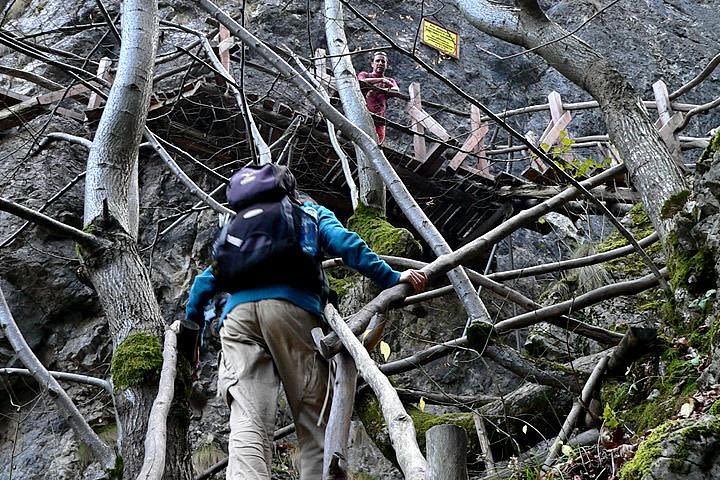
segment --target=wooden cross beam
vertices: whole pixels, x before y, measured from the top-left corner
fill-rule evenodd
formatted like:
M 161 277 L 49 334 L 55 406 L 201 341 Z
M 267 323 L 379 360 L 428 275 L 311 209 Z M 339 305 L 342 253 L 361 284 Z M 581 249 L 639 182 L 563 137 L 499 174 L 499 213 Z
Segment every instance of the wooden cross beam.
M 453 157 L 449 163 L 448 168 L 454 171 L 461 167 L 464 160 L 468 154 L 467 152 L 472 152 L 477 155 L 477 160 L 474 166 L 465 166 L 465 170 L 490 180 L 494 180 L 494 176 L 489 173 L 489 165 L 485 157 L 484 138 L 488 132 L 488 126 L 482 123 L 480 110 L 473 104 L 471 107 L 471 130 L 470 134 L 463 144 L 460 151 Z
M 23 95 L 7 92 L 2 96 L 11 100 L 20 100 L 20 102 L 0 110 L 0 130 L 12 128 L 32 119 L 48 111 L 51 105 L 59 101 L 64 98 L 74 98 L 85 96 L 89 89 L 83 85 L 75 85 L 75 86 L 33 97 L 27 97 Z M 56 110 L 58 114 L 80 121 L 85 121 L 85 115 L 77 111 L 61 107 Z

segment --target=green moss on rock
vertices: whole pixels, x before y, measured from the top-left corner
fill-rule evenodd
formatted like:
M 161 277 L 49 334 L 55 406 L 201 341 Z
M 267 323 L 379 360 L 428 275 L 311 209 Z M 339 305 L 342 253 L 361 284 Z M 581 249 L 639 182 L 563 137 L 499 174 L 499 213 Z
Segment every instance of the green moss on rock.
M 716 416 L 720 415 L 720 400 L 716 400 L 707 412 L 711 415 L 716 415 Z
M 655 314 L 659 314 L 667 300 L 666 297 L 665 292 L 659 288 L 655 288 L 638 294 L 636 295 L 635 312 L 639 313 L 648 312 Z
M 708 453 L 714 454 L 714 447 L 706 442 L 710 439 L 714 439 L 715 443 L 720 436 L 720 419 L 711 416 L 699 419 L 668 421 L 653 431 L 640 446 L 634 458 L 622 467 L 620 473 L 621 480 L 642 480 L 646 478 L 656 478 L 651 476 L 651 468 L 661 455 L 668 461 L 669 471 L 676 473 L 689 473 L 686 468 L 690 465 L 701 470 L 706 466 L 688 462 L 688 456 L 700 446 L 704 446 Z
M 611 260 L 607 264 L 608 271 L 617 272 L 625 276 L 634 277 L 641 275 L 647 272 L 648 268 L 644 259 L 638 253 L 633 253 L 629 255 Z M 641 204 L 637 204 L 631 208 L 628 214 L 633 223 L 627 228 L 636 239 L 642 239 L 654 233 L 655 229 Z M 622 247 L 629 244 L 626 238 L 616 230 L 595 248 L 598 253 L 602 253 Z M 659 255 L 662 251 L 662 246 L 659 241 L 645 248 L 645 252 L 652 257 Z
M 661 444 L 666 436 L 679 428 L 679 422 L 675 421 L 671 421 L 662 425 L 653 431 L 651 435 L 642 443 L 633 459 L 626 463 L 620 470 L 620 476 L 621 480 L 642 480 L 649 472 L 650 468 L 655 461 L 662 453 Z
M 159 378 L 163 359 L 158 337 L 147 333 L 140 332 L 129 335 L 118 347 L 112 359 L 111 371 L 114 387 L 118 389 L 125 389 L 131 386 L 153 381 Z
M 348 221 L 348 228 L 359 234 L 377 254 L 384 255 L 410 257 L 417 257 L 422 251 L 420 243 L 416 240 L 410 231 L 404 228 L 398 228 L 389 223 L 386 218 L 379 210 L 364 206 L 360 204 Z
M 661 218 L 666 219 L 672 218 L 675 214 L 681 211 L 685 204 L 686 204 L 690 194 L 690 190 L 683 190 L 670 196 L 670 197 L 663 205 L 660 212 Z
M 326 272 L 326 276 L 330 287 L 338 296 L 338 301 L 347 294 L 350 287 L 353 283 L 355 278 L 352 274 L 345 277 L 337 277 Z
M 669 232 L 666 238 L 666 244 L 669 246 L 672 253 L 668 259 L 668 267 L 670 274 L 670 282 L 673 288 L 686 288 L 691 291 L 696 292 L 699 287 L 703 287 L 714 284 L 714 263 L 712 253 L 702 246 L 693 251 L 681 246 L 678 236 L 676 232 Z
M 700 163 L 707 160 L 715 154 L 720 148 L 720 130 L 718 130 L 711 140 L 709 146 L 705 149 L 701 155 L 700 159 L 697 161 Z
M 656 368 L 659 374 L 648 376 L 646 382 L 636 382 L 631 385 L 624 382 L 603 384 L 601 395 L 603 403 L 608 405 L 621 421 L 629 425 L 633 430 L 642 432 L 656 427 L 669 417 L 678 411 L 682 405 L 696 391 L 699 374 L 696 361 L 685 358 L 683 353 L 674 348 L 667 346 L 660 359 L 660 365 Z

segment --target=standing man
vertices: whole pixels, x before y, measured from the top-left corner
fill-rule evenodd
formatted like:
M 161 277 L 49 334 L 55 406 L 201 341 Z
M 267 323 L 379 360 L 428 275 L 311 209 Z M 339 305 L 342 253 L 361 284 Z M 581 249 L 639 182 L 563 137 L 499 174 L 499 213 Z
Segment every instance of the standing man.
M 397 272 L 375 254 L 357 234 L 344 228 L 332 212 L 306 198 L 300 200 L 295 190 L 293 177 L 291 186 L 283 202 L 301 203 L 303 212 L 309 216 L 302 220 L 303 230 L 309 217 L 316 228 L 313 262 L 316 270 L 291 267 L 286 260 L 276 261 L 271 268 L 262 267 L 256 273 L 242 277 L 242 287 L 230 292 L 223 314 L 224 321 L 220 331 L 222 354 L 218 368 L 218 393 L 231 409 L 227 480 L 271 480 L 272 446 L 279 386 L 281 381 L 293 416 L 300 447 L 300 479 L 315 480 L 322 476 L 325 418 L 320 418 L 324 400 L 328 392 L 328 364 L 315 349 L 311 329 L 322 325 L 321 282 L 317 281 L 317 271 L 322 276 L 320 251 L 342 258 L 345 263 L 384 288 L 403 282 L 409 283 L 416 293 L 424 290 L 427 280 L 426 274 L 418 270 Z M 186 308 L 186 318 L 202 325 L 204 307 L 218 290 L 219 272 L 210 267 L 195 277 Z M 263 216 L 255 213 L 263 203 L 236 210 L 240 218 L 259 219 Z M 250 239 L 245 241 L 232 237 L 236 244 L 251 243 Z M 239 188 L 251 188 L 247 182 Z M 292 176 L 287 170 L 281 174 Z M 286 168 L 266 165 L 278 169 Z
M 365 95 L 367 107 L 369 111 L 384 119 L 374 119 L 375 127 L 379 144 L 383 144 L 385 137 L 385 128 L 384 120 L 387 104 L 387 97 L 386 93 L 376 89 L 383 89 L 387 91 L 399 92 L 399 88 L 397 82 L 392 77 L 385 77 L 385 71 L 388 66 L 388 61 L 386 53 L 382 52 L 375 52 L 371 64 L 371 73 L 361 71 L 358 75 L 358 79 L 365 82 L 375 88 L 369 88 L 361 83 L 361 90 Z

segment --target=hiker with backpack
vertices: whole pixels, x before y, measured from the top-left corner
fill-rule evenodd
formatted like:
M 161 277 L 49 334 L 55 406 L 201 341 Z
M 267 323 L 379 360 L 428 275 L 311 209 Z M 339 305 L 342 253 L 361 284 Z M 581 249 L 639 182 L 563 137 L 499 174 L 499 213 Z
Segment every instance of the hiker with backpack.
M 186 308 L 186 317 L 202 327 L 204 307 L 218 291 L 230 293 L 222 315 L 224 319 L 220 332 L 222 352 L 218 367 L 218 393 L 231 408 L 227 479 L 270 479 L 273 435 L 275 424 L 279 386 L 282 382 L 295 425 L 300 447 L 300 478 L 305 480 L 321 479 L 326 418 L 320 418 L 328 388 L 328 363 L 315 349 L 311 334 L 313 328 L 322 326 L 323 306 L 327 285 L 321 265 L 321 253 L 341 257 L 346 264 L 385 289 L 402 281 L 411 284 L 416 292 L 424 290 L 428 277 L 419 270 L 397 272 L 375 254 L 357 234 L 344 228 L 332 211 L 298 195 L 294 178 L 286 167 L 269 164 L 260 167 L 246 167 L 234 174 L 228 186 L 227 195 L 230 208 L 237 212 L 236 217 L 223 227 L 213 247 L 213 265 L 195 277 Z

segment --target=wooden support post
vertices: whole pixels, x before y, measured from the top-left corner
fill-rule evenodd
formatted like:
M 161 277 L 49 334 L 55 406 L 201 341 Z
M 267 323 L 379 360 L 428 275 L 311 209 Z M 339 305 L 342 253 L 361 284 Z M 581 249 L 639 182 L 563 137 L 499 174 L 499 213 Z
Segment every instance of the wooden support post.
M 549 151 L 551 146 L 558 142 L 561 138 L 562 131 L 565 131 L 572 118 L 570 112 L 566 112 L 556 121 L 551 122 L 539 140 L 539 145 L 548 145 L 544 149 L 545 151 Z M 562 158 L 566 158 L 565 154 Z M 572 159 L 571 155 L 568 159 Z M 546 170 L 547 166 L 545 166 Z
M 409 94 L 410 98 L 405 111 L 410 115 L 412 120 L 411 129 L 417 134 L 413 136 L 413 144 L 415 156 L 417 161 L 422 164 L 427 157 L 427 152 L 425 138 L 421 135 L 425 133 L 425 129 L 423 125 L 412 117 L 411 110 L 415 108 L 421 111 L 421 104 L 420 87 L 419 83 L 414 82 L 409 85 Z
M 468 480 L 467 463 L 467 436 L 465 430 L 457 425 L 444 424 L 432 427 L 426 433 L 426 438 L 428 465 L 428 480 Z
M 96 75 L 98 77 L 111 82 L 112 76 L 110 72 L 110 68 L 112 64 L 112 60 L 107 57 L 103 57 L 100 61 L 98 67 Z M 91 92 L 87 106 L 87 110 L 92 110 L 99 107 L 104 101 L 97 93 Z
M 315 49 L 314 71 L 314 75 L 318 82 L 319 82 L 327 89 L 329 94 L 333 93 L 329 89 L 337 90 L 335 82 L 333 77 L 327 73 L 326 51 L 323 49 Z
M 217 45 L 213 49 L 222 68 L 222 70 L 232 77 L 232 72 L 230 66 L 230 50 L 234 44 L 234 40 L 229 31 L 224 25 L 220 24 L 219 27 L 218 34 L 213 38 L 213 42 L 217 42 Z M 226 86 L 228 85 L 223 75 L 217 74 L 215 77 L 216 84 L 220 86 Z
M 556 125 L 560 124 L 565 115 L 570 113 L 564 110 L 560 94 L 554 90 L 548 96 L 548 102 L 550 109 L 552 119 L 552 123 Z M 557 135 L 559 139 L 561 134 L 560 132 L 565 131 L 565 135 L 570 138 L 569 132 L 566 128 L 572 117 L 568 117 L 565 128 L 561 128 Z M 570 153 L 562 154 L 562 158 L 567 162 L 571 162 L 573 157 Z M 557 141 L 556 139 L 553 144 Z
M 234 45 L 234 38 L 230 34 L 229 30 L 221 23 L 219 26 L 219 35 L 218 56 L 225 71 L 232 75 L 230 63 L 230 50 Z
M 482 172 L 486 172 L 488 176 L 492 178 L 489 168 L 489 164 L 485 155 L 485 150 L 484 139 L 487 134 L 489 129 L 487 125 L 484 125 L 481 119 L 481 111 L 475 105 L 471 105 L 471 129 L 476 132 L 479 139 L 474 147 L 474 151 L 477 155 L 477 159 L 474 167 Z
M 473 418 L 479 441 L 481 451 L 485 465 L 485 471 L 488 475 L 492 476 L 496 475 L 495 464 L 491 449 L 488 435 L 482 417 L 478 414 L 474 413 Z
M 333 386 L 333 399 L 325 435 L 323 469 L 322 480 L 339 480 L 345 478 L 344 471 L 344 462 L 347 457 L 347 444 L 348 440 L 356 388 L 357 372 L 353 359 L 347 352 L 342 352 L 335 356 L 333 360 L 336 366 L 335 378 Z M 335 468 L 331 468 L 332 460 L 337 458 Z
M 653 90 L 657 106 L 658 114 L 661 126 L 665 124 L 669 121 L 673 114 L 671 103 L 670 105 L 669 95 L 666 84 L 661 79 L 653 84 Z
M 681 166 L 683 166 L 681 149 L 676 130 L 683 123 L 683 118 L 681 113 L 673 114 L 672 108 L 667 87 L 663 80 L 659 80 L 653 84 L 653 91 L 657 107 L 659 118 L 658 122 L 656 122 L 656 126 L 663 141 L 667 146 L 674 160 Z

